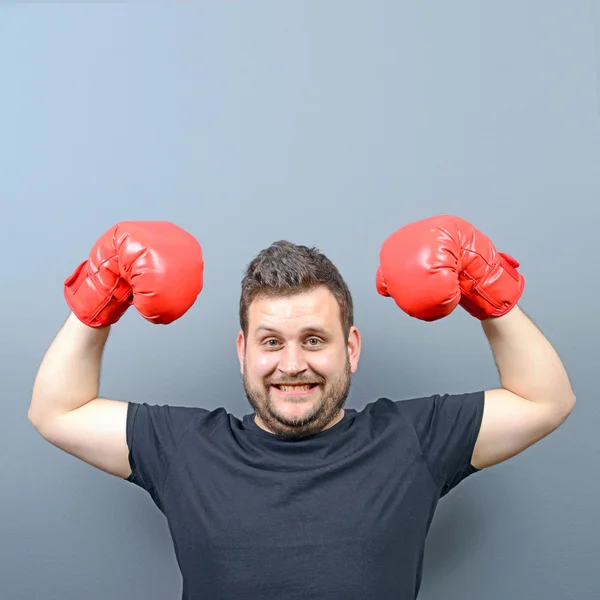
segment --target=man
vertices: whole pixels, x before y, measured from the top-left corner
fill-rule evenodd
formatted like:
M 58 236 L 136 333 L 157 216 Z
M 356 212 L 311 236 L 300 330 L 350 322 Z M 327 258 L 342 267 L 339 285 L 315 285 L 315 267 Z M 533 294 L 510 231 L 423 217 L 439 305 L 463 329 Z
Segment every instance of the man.
M 517 305 L 524 285 L 516 260 L 498 252 L 485 235 L 460 218 L 442 215 L 403 226 L 382 243 L 375 288 L 411 316 L 430 322 L 446 316 L 459 306 L 481 322 L 499 369 L 502 388 L 455 395 L 446 394 L 400 401 L 379 398 L 360 411 L 344 408 L 360 353 L 361 337 L 353 322 L 352 295 L 335 266 L 319 251 L 281 241 L 262 251 L 249 265 L 242 283 L 237 348 L 245 391 L 253 412 L 239 419 L 224 410 L 121 402 L 98 397 L 101 356 L 110 329 L 132 303 L 149 322 L 167 324 L 182 316 L 194 303 L 204 284 L 202 248 L 190 234 L 168 222 L 129 222 L 116 225 L 103 236 L 65 284 L 65 296 L 72 312 L 44 357 L 34 386 L 29 419 L 45 439 L 87 463 L 144 488 L 167 518 L 183 580 L 183 599 L 236 599 L 403 600 L 416 599 L 421 581 L 425 539 L 439 499 L 467 476 L 516 455 L 557 428 L 569 415 L 576 401 L 565 370 L 554 349 Z

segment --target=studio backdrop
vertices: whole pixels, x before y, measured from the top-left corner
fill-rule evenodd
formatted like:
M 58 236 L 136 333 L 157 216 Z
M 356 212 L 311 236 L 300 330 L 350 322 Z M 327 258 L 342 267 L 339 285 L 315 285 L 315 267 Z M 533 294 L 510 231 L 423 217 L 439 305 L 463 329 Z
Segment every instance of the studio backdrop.
M 472 476 L 440 501 L 427 542 L 421 600 L 589 600 L 600 597 L 599 375 L 600 371 L 599 270 L 600 183 L 599 6 L 597 1 L 416 2 L 316 0 L 254 2 L 147 3 L 7 3 L 0 6 L 0 189 L 3 261 L 0 452 L 0 597 L 7 600 L 178 600 L 181 581 L 165 519 L 142 489 L 97 470 L 44 441 L 26 418 L 33 384 L 42 357 L 68 315 L 62 285 L 104 231 L 121 220 L 165 219 L 184 227 L 201 241 L 205 260 L 205 287 L 193 308 L 172 326 L 153 326 L 132 310 L 113 328 L 104 358 L 100 395 L 118 400 L 226 409 L 240 417 L 251 411 L 243 390 L 235 348 L 241 276 L 249 260 L 279 238 L 320 248 L 339 268 L 351 290 L 364 347 L 347 406 L 359 409 L 383 395 L 396 400 L 435 393 L 460 393 L 499 386 L 495 364 L 479 322 L 461 310 L 434 324 L 411 319 L 375 290 L 380 243 L 397 228 L 421 218 L 448 212 L 470 221 L 519 262 L 527 284 L 520 305 L 553 344 L 563 360 L 578 398 L 576 408 L 562 428 L 512 460 Z

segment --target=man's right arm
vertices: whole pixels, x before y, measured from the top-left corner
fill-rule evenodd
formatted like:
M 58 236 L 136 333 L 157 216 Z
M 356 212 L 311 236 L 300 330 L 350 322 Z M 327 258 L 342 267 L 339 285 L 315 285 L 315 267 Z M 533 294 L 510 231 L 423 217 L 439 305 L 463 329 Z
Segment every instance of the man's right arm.
M 31 422 L 44 439 L 68 453 L 110 474 L 126 479 L 131 473 L 126 435 L 127 402 L 98 398 L 101 362 L 110 327 L 89 327 L 81 322 L 71 313 L 44 356 L 35 381 L 28 416 Z
M 203 286 L 203 259 L 201 245 L 190 233 L 172 223 L 164 221 L 125 221 L 110 227 L 94 244 L 87 260 L 81 263 L 64 283 L 65 299 L 72 311 L 45 355 L 36 377 L 28 416 L 31 422 L 43 437 L 57 447 L 108 473 L 124 478 L 131 476 L 127 438 L 127 423 L 128 403 L 98 398 L 101 358 L 111 328 L 132 305 L 149 322 L 166 325 L 181 317 L 191 308 Z

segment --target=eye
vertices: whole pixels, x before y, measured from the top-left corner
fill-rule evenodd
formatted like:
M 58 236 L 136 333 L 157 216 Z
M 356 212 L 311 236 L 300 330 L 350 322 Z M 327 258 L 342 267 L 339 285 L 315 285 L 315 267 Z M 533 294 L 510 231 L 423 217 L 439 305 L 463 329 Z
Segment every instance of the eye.
M 277 343 L 277 340 L 270 338 L 265 341 L 264 344 L 270 347 L 275 347 Z
M 309 338 L 309 345 L 314 347 L 318 345 L 319 344 L 321 340 L 319 338 L 313 337 L 311 338 Z

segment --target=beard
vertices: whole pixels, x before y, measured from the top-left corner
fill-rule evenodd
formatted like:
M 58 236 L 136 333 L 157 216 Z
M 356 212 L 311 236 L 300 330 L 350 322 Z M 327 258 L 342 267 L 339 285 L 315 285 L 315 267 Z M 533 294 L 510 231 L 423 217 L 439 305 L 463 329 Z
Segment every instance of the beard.
M 318 383 L 320 398 L 312 409 L 303 416 L 293 419 L 288 418 L 278 408 L 272 397 L 273 391 L 270 379 L 265 379 L 261 385 L 252 385 L 247 376 L 247 366 L 244 360 L 243 384 L 247 399 L 254 411 L 271 433 L 288 438 L 296 439 L 316 434 L 327 428 L 339 415 L 347 400 L 351 385 L 351 367 L 349 357 L 346 355 L 346 363 L 341 373 L 328 381 L 316 373 L 309 381 Z M 294 381 L 301 384 L 307 377 Z M 292 383 L 291 378 L 285 383 Z

